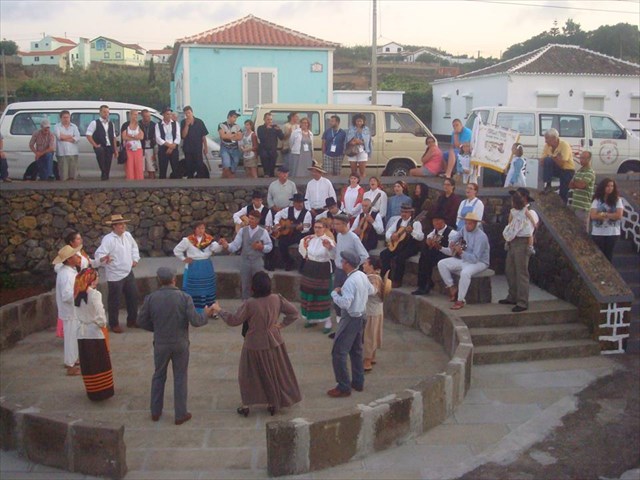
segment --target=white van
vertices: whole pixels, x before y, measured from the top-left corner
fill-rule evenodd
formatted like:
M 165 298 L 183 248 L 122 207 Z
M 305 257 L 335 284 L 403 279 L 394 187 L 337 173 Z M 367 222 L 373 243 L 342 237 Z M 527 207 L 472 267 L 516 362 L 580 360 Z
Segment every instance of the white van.
M 99 107 L 104 104 L 110 106 L 110 119 L 113 123 L 117 133 L 119 134 L 121 125 L 127 121 L 129 112 L 133 109 L 140 110 L 146 109 L 150 111 L 153 121 L 157 123 L 163 120 L 161 115 L 154 109 L 140 105 L 127 103 L 103 101 L 35 101 L 9 104 L 0 118 L 0 132 L 5 140 L 3 149 L 7 157 L 9 176 L 15 178 L 22 178 L 27 168 L 34 160 L 34 156 L 29 147 L 29 143 L 32 133 L 40 128 L 40 122 L 47 117 L 53 127 L 58 122 L 60 111 L 67 110 L 71 113 L 71 122 L 77 126 L 81 136 L 85 137 L 87 127 L 91 122 L 99 117 Z M 79 153 L 78 172 L 80 178 L 100 178 L 100 172 L 93 150 L 87 139 L 82 139 L 79 143 Z M 216 165 L 212 165 L 211 176 L 220 175 L 219 163 L 219 144 L 208 138 L 209 149 Z M 110 178 L 124 178 L 124 167 L 113 160 Z
M 472 110 L 466 122 L 467 128 L 472 128 L 478 115 L 484 124 L 498 125 L 518 131 L 520 135 L 520 141 L 524 148 L 524 155 L 529 160 L 536 160 L 541 158 L 545 143 L 544 134 L 550 127 L 558 130 L 561 139 L 569 143 L 574 153 L 576 168 L 580 167 L 577 162 L 580 151 L 587 150 L 592 153 L 592 166 L 597 174 L 613 174 L 631 172 L 640 172 L 640 138 L 618 122 L 609 114 L 599 111 L 564 111 L 556 109 L 536 109 L 501 107 L 477 107 Z
M 410 109 L 385 105 L 307 104 L 263 104 L 255 106 L 251 118 L 257 127 L 263 123 L 264 113 L 272 112 L 274 124 L 282 126 L 287 122 L 287 115 L 292 112 L 298 112 L 300 117 L 306 117 L 310 120 L 312 132 L 314 136 L 314 158 L 320 166 L 323 162 L 321 147 L 323 133 L 329 126 L 329 120 L 332 115 L 337 115 L 340 119 L 340 127 L 346 131 L 351 125 L 353 117 L 360 112 L 365 116 L 367 125 L 371 131 L 372 147 L 372 154 L 367 164 L 367 175 L 403 176 L 408 175 L 409 170 L 421 164 L 421 159 L 426 148 L 425 141 L 427 136 L 434 136 Z M 345 156 L 342 167 L 343 173 L 351 172 L 348 161 Z

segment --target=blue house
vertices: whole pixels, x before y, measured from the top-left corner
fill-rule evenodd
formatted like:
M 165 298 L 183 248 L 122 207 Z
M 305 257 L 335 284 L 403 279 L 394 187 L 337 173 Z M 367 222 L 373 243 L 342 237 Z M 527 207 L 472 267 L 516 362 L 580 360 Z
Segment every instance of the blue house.
M 171 106 L 180 113 L 185 105 L 192 105 L 196 115 L 203 120 L 213 135 L 219 123 L 225 120 L 228 111 L 234 109 L 246 116 L 250 116 L 255 105 L 266 103 L 333 103 L 333 52 L 338 44 L 321 40 L 250 15 L 236 21 L 196 35 L 177 40 L 174 52 L 173 79 L 171 85 Z

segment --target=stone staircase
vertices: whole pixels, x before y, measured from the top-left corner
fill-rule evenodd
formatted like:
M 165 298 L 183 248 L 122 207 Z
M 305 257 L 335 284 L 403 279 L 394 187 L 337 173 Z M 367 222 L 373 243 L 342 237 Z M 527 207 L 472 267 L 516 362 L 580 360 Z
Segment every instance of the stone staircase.
M 623 235 L 618 241 L 614 250 L 613 265 L 620 274 L 634 294 L 634 300 L 632 304 L 630 332 L 630 336 L 627 342 L 626 352 L 631 353 L 640 353 L 640 255 L 632 240 L 625 239 Z

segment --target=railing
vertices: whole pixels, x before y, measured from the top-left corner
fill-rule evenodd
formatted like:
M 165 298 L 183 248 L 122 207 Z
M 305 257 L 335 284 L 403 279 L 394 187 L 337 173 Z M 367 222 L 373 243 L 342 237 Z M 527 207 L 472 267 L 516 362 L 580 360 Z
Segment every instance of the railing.
M 626 239 L 632 238 L 638 252 L 640 253 L 640 213 L 635 210 L 632 204 L 631 204 L 622 196 L 623 214 L 621 229 Z

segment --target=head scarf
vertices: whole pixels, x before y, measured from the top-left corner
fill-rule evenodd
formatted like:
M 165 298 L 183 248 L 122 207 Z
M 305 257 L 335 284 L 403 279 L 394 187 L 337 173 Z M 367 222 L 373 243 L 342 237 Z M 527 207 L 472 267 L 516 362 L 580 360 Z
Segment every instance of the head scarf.
M 90 268 L 86 268 L 77 274 L 75 281 L 74 288 L 74 303 L 76 307 L 79 307 L 82 300 L 84 300 L 86 304 L 88 299 L 87 291 L 91 284 L 98 278 L 98 273 L 96 269 Z

